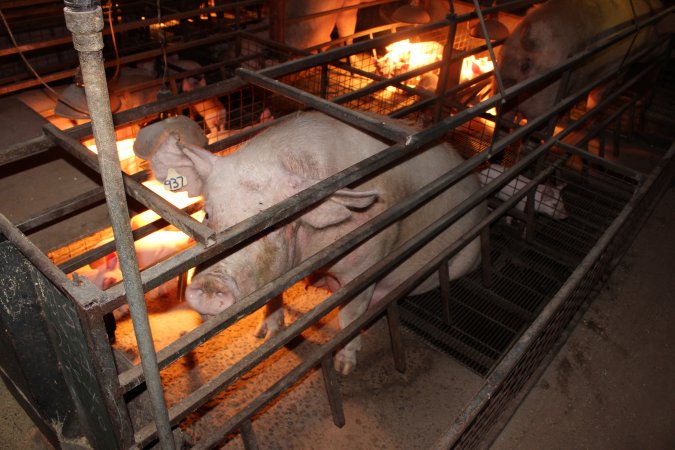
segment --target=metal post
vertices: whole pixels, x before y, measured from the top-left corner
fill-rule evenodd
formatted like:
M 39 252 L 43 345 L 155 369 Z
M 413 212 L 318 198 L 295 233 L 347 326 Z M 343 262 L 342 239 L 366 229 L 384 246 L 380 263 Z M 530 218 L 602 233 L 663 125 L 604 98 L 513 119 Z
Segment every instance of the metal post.
M 73 44 L 78 53 L 95 140 L 99 151 L 99 161 L 104 189 L 114 234 L 133 324 L 137 340 L 147 386 L 153 409 L 153 414 L 158 431 L 161 447 L 166 450 L 173 450 L 175 447 L 160 379 L 156 356 L 149 324 L 131 230 L 121 170 L 116 147 L 114 131 L 102 55 L 103 42 L 101 32 L 104 24 L 101 7 L 93 1 L 76 0 L 72 1 L 66 0 L 64 11 L 67 29 L 73 34 Z

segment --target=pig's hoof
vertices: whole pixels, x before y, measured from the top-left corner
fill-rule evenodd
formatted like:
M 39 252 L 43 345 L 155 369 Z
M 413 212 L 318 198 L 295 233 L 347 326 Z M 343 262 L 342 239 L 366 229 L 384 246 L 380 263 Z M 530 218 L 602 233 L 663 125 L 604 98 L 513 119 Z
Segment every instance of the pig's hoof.
M 349 374 L 356 366 L 356 352 L 349 352 L 344 349 L 338 352 L 335 356 L 334 361 L 334 366 L 336 371 L 345 376 Z
M 261 339 L 271 338 L 273 336 L 279 333 L 284 327 L 283 318 L 280 323 L 278 320 L 269 320 L 271 321 L 264 320 L 260 323 L 254 333 L 254 337 Z

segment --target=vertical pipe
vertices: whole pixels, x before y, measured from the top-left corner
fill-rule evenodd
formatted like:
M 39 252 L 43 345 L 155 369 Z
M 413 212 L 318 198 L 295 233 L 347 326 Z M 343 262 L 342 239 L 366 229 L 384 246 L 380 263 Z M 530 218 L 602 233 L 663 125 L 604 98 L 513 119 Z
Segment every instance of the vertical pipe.
M 87 7 L 70 7 L 68 0 L 64 9 L 67 29 L 73 34 L 73 44 L 78 53 L 95 140 L 99 150 L 98 155 L 104 189 L 129 305 L 151 403 L 161 445 L 164 450 L 174 450 L 174 443 L 159 374 L 159 370 L 148 319 L 131 230 L 125 193 L 115 140 L 115 135 L 102 56 L 103 42 L 102 38 L 103 18 L 101 7 L 90 3 Z

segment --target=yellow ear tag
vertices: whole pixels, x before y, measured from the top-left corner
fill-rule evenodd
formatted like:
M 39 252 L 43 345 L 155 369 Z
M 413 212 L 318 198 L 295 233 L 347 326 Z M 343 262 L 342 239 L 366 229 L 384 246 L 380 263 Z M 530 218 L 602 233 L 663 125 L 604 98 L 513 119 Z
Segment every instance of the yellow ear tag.
M 165 188 L 171 191 L 175 191 L 181 189 L 187 185 L 187 180 L 184 176 L 179 174 L 175 169 L 169 168 L 167 173 L 167 177 L 164 183 Z

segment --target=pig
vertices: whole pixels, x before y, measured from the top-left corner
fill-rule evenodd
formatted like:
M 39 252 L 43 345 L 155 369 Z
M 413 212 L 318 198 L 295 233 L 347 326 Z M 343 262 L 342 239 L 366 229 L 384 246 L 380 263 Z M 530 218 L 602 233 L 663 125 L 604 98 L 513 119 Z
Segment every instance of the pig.
M 190 110 L 202 118 L 207 132 L 214 133 L 226 130 L 227 122 L 227 110 L 219 99 L 214 97 L 195 102 L 190 105 Z M 175 55 L 170 55 L 167 60 L 167 75 L 174 75 L 178 73 L 181 68 L 184 71 L 190 71 L 202 68 L 201 64 L 195 61 L 188 59 L 182 59 Z M 183 92 L 188 92 L 207 85 L 205 77 L 202 74 L 196 77 L 187 77 L 182 79 L 181 84 L 181 88 Z M 139 69 L 154 77 L 163 77 L 163 69 L 157 70 L 155 60 L 150 60 L 138 64 Z
M 179 231 L 157 231 L 136 241 L 135 247 L 139 269 L 144 269 L 192 245 L 193 241 L 190 237 Z M 78 275 L 86 277 L 95 285 L 101 289 L 105 290 L 122 280 L 122 275 L 117 253 L 113 252 L 104 257 L 91 263 L 87 266 L 77 270 Z M 128 305 L 124 305 L 113 312 L 116 319 L 123 317 L 128 311 Z M 158 291 L 162 295 L 162 285 Z
M 534 206 L 534 210 L 558 220 L 563 220 L 568 217 L 561 191 L 567 185 L 563 184 L 559 184 L 555 186 L 541 184 L 536 187 Z M 522 175 L 518 175 L 499 191 L 497 192 L 496 197 L 502 200 L 508 200 L 518 191 L 532 180 Z M 499 176 L 508 169 L 503 166 L 497 164 L 493 164 L 479 172 L 479 178 L 481 185 L 485 185 Z M 526 199 L 524 197 L 516 206 L 520 211 L 525 211 Z
M 531 9 L 507 39 L 501 49 L 498 66 L 506 88 L 548 71 L 589 47 L 598 37 L 607 36 L 611 28 L 633 19 L 633 5 L 638 16 L 660 9 L 661 3 L 656 0 L 615 0 L 611 1 L 591 0 L 550 0 Z M 632 42 L 630 38 L 595 55 L 582 66 L 574 70 L 570 80 L 569 91 L 573 92 L 611 72 L 617 71 Z M 532 96 L 520 98 L 515 111 L 532 120 L 546 113 L 554 104 L 559 88 L 560 80 L 548 85 Z M 656 41 L 656 26 L 642 30 L 630 51 L 634 52 L 639 47 Z M 496 93 L 496 85 L 492 88 Z
M 365 133 L 318 112 L 300 112 L 281 123 L 272 126 L 252 139 L 238 151 L 226 156 L 217 156 L 199 147 L 180 143 L 174 134 L 159 144 L 151 162 L 156 179 L 165 180 L 170 169 L 177 172 L 187 180 L 186 190 L 190 196 L 203 195 L 206 224 L 215 231 L 222 231 L 330 176 L 386 148 L 386 144 Z M 303 260 L 409 195 L 430 181 L 452 169 L 464 160 L 448 144 L 439 144 L 426 152 L 411 158 L 402 165 L 349 188 L 340 190 L 293 221 L 274 229 L 264 236 L 196 274 L 185 292 L 188 303 L 206 319 L 220 313 L 242 298 L 289 270 Z M 360 246 L 334 264 L 319 271 L 316 275 L 332 292 L 347 283 L 479 188 L 479 183 L 474 173 L 446 192 Z M 485 213 L 485 206 L 481 204 L 385 278 L 371 286 L 341 309 L 338 314 L 339 325 L 344 328 L 408 276 L 478 222 Z M 480 259 L 480 243 L 478 237 L 450 261 L 449 276 L 454 280 L 476 267 Z M 261 338 L 276 334 L 283 326 L 284 318 L 280 297 L 269 301 L 255 335 Z M 335 354 L 335 367 L 342 374 L 347 374 L 356 366 L 356 354 L 360 347 L 360 335 Z M 438 285 L 438 277 L 432 276 L 420 285 L 415 292 L 424 292 Z
M 288 24 L 285 31 L 285 43 L 293 47 L 303 49 L 320 45 L 331 41 L 332 30 L 336 28 L 340 38 L 350 36 L 355 33 L 358 9 L 352 9 L 343 12 L 321 16 L 310 19 Z M 366 3 L 374 0 L 322 0 L 318 1 L 306 0 L 285 0 L 285 18 L 291 19 L 350 6 Z

